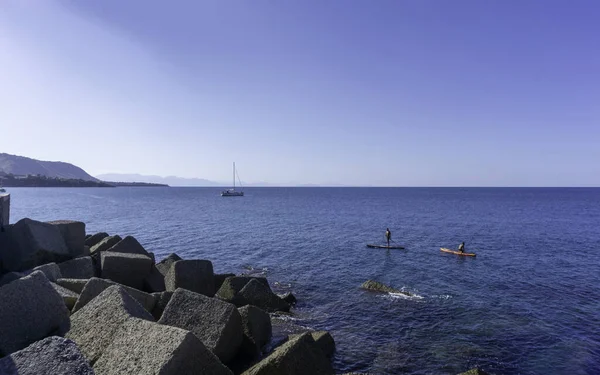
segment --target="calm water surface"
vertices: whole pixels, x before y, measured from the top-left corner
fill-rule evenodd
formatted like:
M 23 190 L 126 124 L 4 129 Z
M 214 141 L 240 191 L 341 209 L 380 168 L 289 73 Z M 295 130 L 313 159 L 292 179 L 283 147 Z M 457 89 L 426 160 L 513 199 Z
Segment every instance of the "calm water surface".
M 134 236 L 160 259 L 173 251 L 185 258 L 201 258 L 213 261 L 215 272 L 262 271 L 278 289 L 293 291 L 299 301 L 290 324 L 331 331 L 338 345 L 334 363 L 335 371 L 361 371 L 379 374 L 453 374 L 478 366 L 497 374 L 600 374 L 600 189 L 470 188 L 248 188 L 244 198 L 221 198 L 216 188 L 12 189 L 12 223 L 25 216 L 39 220 L 71 219 L 85 221 L 88 233 L 101 231 Z M 370 278 L 416 294 L 410 297 L 371 294 L 357 288 Z M 364 244 L 383 242 L 385 227 L 391 228 L 394 240 L 406 246 L 406 250 L 368 250 Z M 479 254 L 475 259 L 440 253 L 439 247 L 454 247 L 465 240 L 467 250 Z

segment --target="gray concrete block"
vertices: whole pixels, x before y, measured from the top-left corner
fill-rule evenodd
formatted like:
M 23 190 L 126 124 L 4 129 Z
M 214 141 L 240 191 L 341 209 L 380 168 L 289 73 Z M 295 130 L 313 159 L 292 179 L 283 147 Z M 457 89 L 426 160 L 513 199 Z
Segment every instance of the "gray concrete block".
M 55 282 L 57 279 L 62 278 L 62 275 L 59 266 L 55 263 L 49 263 L 39 266 L 35 267 L 31 272 L 37 271 L 41 271 L 47 277 L 49 281 Z
M 312 331 L 308 332 L 312 337 L 315 342 L 315 345 L 324 353 L 327 358 L 331 358 L 335 351 L 335 342 L 331 334 L 327 331 Z M 289 336 L 290 340 L 294 339 L 300 336 L 300 334 L 294 334 Z
M 178 288 L 182 288 L 211 297 L 215 295 L 214 282 L 214 275 L 212 263 L 207 260 L 181 260 L 173 263 L 165 277 L 165 285 L 167 291 L 174 291 Z
M 238 294 L 241 300 L 245 301 L 245 303 L 256 306 L 268 312 L 283 311 L 289 311 L 290 305 L 274 293 L 262 283 L 256 280 L 250 280 Z
M 155 299 L 156 302 L 153 311 L 152 309 L 152 314 L 157 321 L 162 317 L 162 315 L 174 292 L 169 292 L 165 291 L 165 292 L 156 293 L 152 293 L 152 295 Z
M 267 357 L 246 371 L 241 375 L 297 375 L 316 374 L 325 375 L 334 373 L 330 362 L 316 345 L 311 335 L 306 333 L 295 338 L 291 339 L 276 349 Z
M 244 332 L 244 336 L 241 349 L 247 357 L 253 358 L 260 355 L 262 347 L 268 343 L 272 335 L 272 329 L 271 320 L 269 314 L 262 310 L 252 305 L 248 305 L 238 309 L 242 320 L 242 325 Z
M 0 287 L 0 300 L 2 304 L 0 310 L 0 356 L 9 354 L 26 347 L 30 344 L 46 337 L 55 331 L 63 332 L 69 328 L 69 313 L 61 297 L 55 290 L 42 272 L 36 271 L 30 275 L 19 279 Z
M 89 280 L 90 279 L 72 279 L 60 278 L 62 279 L 57 279 L 56 284 L 67 289 L 72 291 L 80 295 L 82 291 L 85 286 Z
M 18 272 L 10 272 L 5 274 L 0 277 L 0 287 L 9 283 L 16 280 L 26 275 Z
M 115 235 L 114 236 L 110 236 L 102 238 L 98 243 L 93 246 L 90 247 L 90 253 L 92 254 L 102 252 L 107 250 L 122 240 L 121 236 Z
M 51 284 L 55 290 L 56 290 L 63 300 L 65 304 L 65 305 L 69 311 L 72 309 L 76 302 L 79 296 L 80 295 L 72 291 L 53 282 L 51 282 Z
M 152 315 L 147 311 L 121 287 L 117 286 L 111 286 L 101 293 L 89 303 L 71 316 L 71 330 L 67 333 L 66 337 L 75 341 L 90 363 L 94 364 L 113 340 L 115 338 L 115 334 L 126 320 L 131 317 L 154 321 Z
M 151 266 L 151 270 L 148 276 L 144 279 L 143 284 L 143 290 L 151 293 L 167 291 L 166 289 L 164 277 L 157 269 L 153 263 Z
M 224 281 L 229 277 L 233 277 L 236 275 L 232 273 L 228 273 L 226 274 L 216 274 L 214 275 L 215 291 L 218 291 L 221 287 Z
M 133 254 L 139 254 L 149 256 L 149 254 L 144 248 L 133 236 L 127 236 L 106 251 Z
M 144 280 L 150 273 L 153 263 L 150 257 L 139 254 L 117 253 L 109 251 L 105 251 L 101 253 L 101 274 L 102 278 L 109 279 L 116 282 L 141 290 L 144 284 Z
M 238 276 L 226 277 L 221 286 L 216 293 L 215 296 L 223 300 L 234 304 L 239 307 L 243 306 L 247 304 L 238 294 L 249 281 L 255 279 L 260 282 L 264 284 L 270 291 L 270 287 L 266 278 L 262 277 Z
M 102 232 L 89 236 L 86 239 L 84 243 L 85 245 L 90 247 L 91 248 L 97 244 L 103 239 L 109 236 L 108 233 Z
M 94 365 L 94 370 L 97 375 L 119 375 L 123 374 L 138 375 L 154 374 L 165 375 L 232 375 L 231 371 L 220 362 L 202 343 L 198 338 L 188 331 L 173 327 L 158 324 L 139 319 L 131 318 L 124 323 L 116 334 L 114 340 Z
M 37 266 L 52 262 L 60 262 L 71 258 L 70 253 L 58 228 L 53 225 L 25 218 L 19 221 L 11 227 L 10 232 L 12 250 L 2 254 L 3 268 L 9 271 L 21 271 L 33 268 Z
M 164 275 L 165 277 L 172 265 L 172 264 L 183 259 L 178 256 L 177 254 L 173 253 L 171 254 L 170 254 L 165 258 L 156 264 L 156 266 L 160 273 Z
M 86 284 L 81 292 L 78 300 L 73 308 L 72 312 L 76 312 L 84 306 L 110 286 L 119 286 L 123 288 L 149 312 L 152 312 L 155 304 L 154 296 L 136 289 L 122 285 L 112 281 L 99 278 L 91 278 Z
M 78 221 L 62 220 L 57 221 L 52 221 L 48 222 L 48 223 L 56 226 L 59 230 L 72 257 L 76 257 L 80 256 L 84 254 L 85 236 L 85 223 Z
M 72 279 L 88 279 L 95 276 L 95 272 L 93 263 L 91 257 L 85 256 L 57 264 L 60 270 L 61 278 Z
M 26 348 L 0 359 L 0 374 L 6 375 L 94 375 L 94 372 L 76 345 L 73 341 L 56 336 L 52 336 L 40 341 L 33 343 Z
M 166 307 L 159 322 L 161 324 L 169 325 L 189 330 L 195 334 L 202 342 L 208 348 L 225 364 L 234 358 L 242 342 L 243 330 L 240 314 L 232 304 L 183 289 L 177 289 Z

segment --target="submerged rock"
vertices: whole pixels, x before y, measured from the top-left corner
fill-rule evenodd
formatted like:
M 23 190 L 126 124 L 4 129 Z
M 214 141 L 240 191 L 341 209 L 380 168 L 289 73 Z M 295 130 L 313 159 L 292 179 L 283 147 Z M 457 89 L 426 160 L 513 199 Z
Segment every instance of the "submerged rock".
M 363 289 L 376 292 L 385 293 L 392 293 L 403 294 L 408 296 L 412 296 L 412 294 L 407 292 L 402 291 L 385 285 L 385 284 L 376 281 L 370 280 L 368 280 L 362 284 L 361 287 Z

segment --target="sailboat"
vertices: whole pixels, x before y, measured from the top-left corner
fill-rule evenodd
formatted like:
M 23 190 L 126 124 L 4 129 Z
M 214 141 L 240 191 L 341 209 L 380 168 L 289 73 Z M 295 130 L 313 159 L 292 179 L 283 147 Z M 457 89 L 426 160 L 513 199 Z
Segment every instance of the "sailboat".
M 231 189 L 225 190 L 221 192 L 221 196 L 223 197 L 234 196 L 244 196 L 244 192 L 240 190 L 241 191 L 236 191 L 235 188 L 236 173 L 235 166 L 235 161 L 233 164 L 233 188 Z M 240 188 L 241 186 L 241 181 L 239 181 L 240 183 Z

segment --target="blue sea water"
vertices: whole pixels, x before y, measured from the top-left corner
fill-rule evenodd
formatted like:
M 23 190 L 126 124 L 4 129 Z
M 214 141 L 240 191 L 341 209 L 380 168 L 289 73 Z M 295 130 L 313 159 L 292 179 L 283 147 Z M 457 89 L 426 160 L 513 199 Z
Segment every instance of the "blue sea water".
M 11 188 L 11 223 L 25 217 L 41 220 L 71 219 L 85 221 L 88 233 L 101 231 L 134 236 L 160 259 L 173 251 L 185 258 L 211 259 L 216 272 L 263 272 L 276 289 L 293 291 L 299 301 L 289 322 L 297 326 L 331 331 L 338 347 L 334 360 L 335 372 L 358 371 L 380 374 L 455 374 L 477 366 L 495 374 L 600 374 L 600 188 L 248 188 L 244 198 L 221 198 L 216 188 L 185 188 L 45 189 Z M 411 297 L 374 294 L 358 289 L 369 278 L 415 294 Z M 393 240 L 407 247 L 403 250 L 366 249 L 366 243 L 383 243 L 386 226 L 393 231 Z M 476 259 L 441 253 L 439 247 L 455 247 L 465 240 L 466 250 L 478 253 Z

